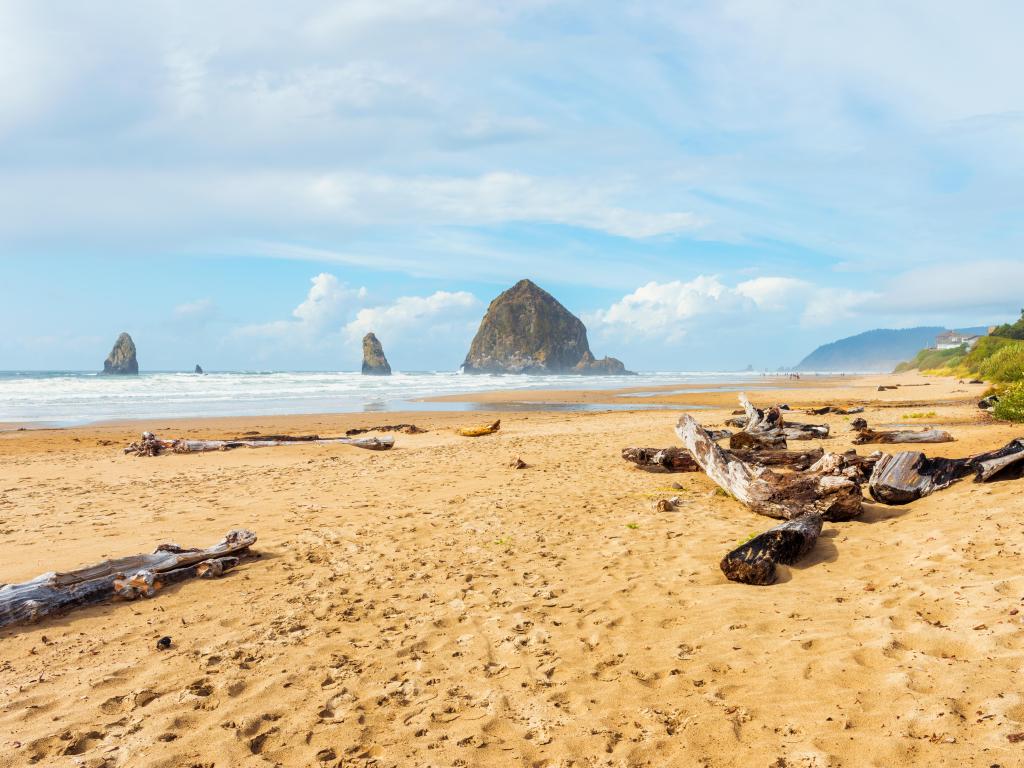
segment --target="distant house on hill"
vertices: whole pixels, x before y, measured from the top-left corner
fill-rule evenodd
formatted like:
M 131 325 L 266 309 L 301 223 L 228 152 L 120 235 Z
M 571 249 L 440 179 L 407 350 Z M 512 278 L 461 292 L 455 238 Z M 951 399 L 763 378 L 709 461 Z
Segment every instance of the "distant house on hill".
M 964 345 L 969 349 L 973 347 L 981 336 L 975 334 L 965 333 L 957 331 L 948 330 L 939 334 L 936 338 L 935 349 L 939 350 L 954 349 Z

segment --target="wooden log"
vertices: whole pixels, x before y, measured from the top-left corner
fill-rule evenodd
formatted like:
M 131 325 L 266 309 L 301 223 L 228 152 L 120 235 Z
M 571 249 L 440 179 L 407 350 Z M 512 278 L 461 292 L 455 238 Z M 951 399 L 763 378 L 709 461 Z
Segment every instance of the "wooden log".
M 968 460 L 976 475 L 976 481 L 984 482 L 1006 474 L 1013 469 L 1019 471 L 1024 468 L 1024 438 L 1017 438 L 1002 448 L 973 456 Z
M 159 545 L 153 553 L 109 560 L 69 572 L 44 574 L 28 582 L 0 586 L 0 627 L 35 621 L 45 616 L 115 598 L 132 600 L 139 596 L 152 597 L 167 584 L 198 576 L 208 578 L 216 577 L 237 564 L 239 556 L 247 551 L 256 541 L 256 535 L 249 530 L 232 530 L 218 543 L 206 549 L 186 549 L 173 544 Z
M 621 455 L 624 460 L 634 463 L 638 468 L 651 472 L 696 472 L 701 470 L 700 466 L 689 452 L 685 448 L 677 447 L 661 448 L 626 447 L 622 449 Z
M 622 449 L 621 455 L 624 460 L 634 463 L 638 468 L 651 472 L 701 472 L 701 467 L 685 448 L 679 447 L 657 448 L 628 447 Z M 746 462 L 766 466 L 776 466 L 799 470 L 807 469 L 822 458 L 824 452 L 820 447 L 806 451 L 770 450 L 756 451 L 740 450 L 727 452 L 732 456 Z M 714 438 L 714 431 L 708 430 L 710 437 Z
M 892 505 L 906 504 L 950 485 L 972 471 L 968 460 L 936 458 L 929 459 L 921 451 L 902 451 L 895 454 L 883 456 L 875 465 L 868 484 L 869 494 L 877 501 Z
M 786 438 L 782 430 L 784 425 L 781 409 L 774 407 L 762 410 L 754 407 L 744 393 L 739 393 L 739 401 L 745 412 L 745 422 L 741 431 L 729 437 L 729 447 L 733 450 L 753 450 L 786 449 Z
M 900 429 L 896 430 L 871 430 L 864 419 L 858 419 L 852 425 L 857 433 L 853 440 L 853 444 L 885 444 L 908 443 L 941 443 L 954 441 L 953 437 L 949 432 L 932 428 L 928 428 L 918 431 Z
M 407 434 L 417 434 L 426 433 L 428 430 L 419 427 L 413 424 L 404 424 L 384 425 L 365 428 L 354 428 L 346 430 L 345 434 L 350 437 L 371 432 L 395 432 Z
M 770 585 L 776 581 L 776 564 L 794 564 L 812 549 L 822 531 L 823 517 L 819 514 L 807 514 L 790 520 L 759 534 L 730 552 L 721 561 L 720 568 L 729 580 L 754 585 Z
M 817 408 L 811 408 L 804 411 L 809 415 L 825 415 L 829 414 L 844 415 L 849 415 L 864 412 L 864 407 L 858 407 L 844 408 L 830 405 Z
M 719 447 L 692 417 L 685 413 L 679 420 L 676 431 L 684 446 L 712 480 L 754 511 L 773 518 L 792 519 L 811 513 L 821 514 L 825 520 L 848 520 L 862 512 L 862 497 L 857 469 L 848 466 L 842 456 L 828 453 L 805 472 L 779 474 L 766 467 L 748 464 Z
M 161 439 L 149 432 L 143 432 L 140 442 L 134 442 L 124 449 L 124 453 L 139 456 L 158 456 L 167 452 L 178 453 L 192 453 L 229 450 L 241 447 L 256 448 L 311 444 L 341 444 L 371 450 L 390 450 L 394 444 L 394 438 L 389 436 L 364 438 L 305 436 L 273 435 L 266 436 L 234 438 L 222 440 L 172 439 Z
M 975 482 L 986 482 L 1012 472 L 1020 473 L 1024 468 L 1024 438 L 1017 438 L 1001 448 L 963 458 L 928 458 L 920 451 L 902 451 L 879 461 L 870 477 L 869 491 L 873 498 L 884 503 L 896 505 L 905 504 L 947 487 L 962 478 L 975 474 Z

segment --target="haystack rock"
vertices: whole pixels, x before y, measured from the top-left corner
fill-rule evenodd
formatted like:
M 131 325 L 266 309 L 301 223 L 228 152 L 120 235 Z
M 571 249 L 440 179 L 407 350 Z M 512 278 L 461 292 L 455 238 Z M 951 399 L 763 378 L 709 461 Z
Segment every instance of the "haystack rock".
M 482 321 L 463 365 L 464 373 L 591 374 L 628 374 L 622 362 L 614 358 L 595 359 L 590 350 L 585 325 L 548 293 L 529 280 L 522 280 L 492 301 Z
M 197 374 L 204 374 L 204 369 L 203 371 L 202 367 L 198 364 L 195 365 L 194 373 Z
M 139 369 L 136 354 L 136 347 L 129 333 L 123 332 L 119 336 L 104 363 L 103 374 L 114 375 L 138 375 Z
M 391 375 L 391 368 L 386 358 L 381 344 L 373 332 L 365 334 L 363 341 L 363 351 L 362 374 L 367 375 Z

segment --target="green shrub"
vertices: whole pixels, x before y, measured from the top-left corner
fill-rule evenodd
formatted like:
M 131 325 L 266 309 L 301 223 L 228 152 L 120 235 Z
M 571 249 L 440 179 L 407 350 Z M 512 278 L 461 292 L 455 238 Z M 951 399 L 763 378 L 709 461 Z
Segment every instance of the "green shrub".
M 990 382 L 1007 383 L 1018 382 L 1024 379 L 1024 343 L 1016 342 L 1004 346 L 978 365 L 976 372 L 982 378 Z
M 929 349 L 921 350 L 912 360 L 901 363 L 894 369 L 896 373 L 914 369 L 921 370 L 929 370 L 954 367 L 960 363 L 966 353 L 966 348 L 962 346 L 955 348 L 943 350 Z
M 1011 339 L 991 336 L 981 337 L 960 364 L 965 371 L 978 375 L 985 362 L 1003 348 L 1018 343 Z
M 1004 324 L 994 329 L 991 334 L 992 336 L 1001 337 L 1018 340 L 1024 340 L 1024 309 L 1022 309 L 1020 318 L 1014 324 Z
M 1000 399 L 992 413 L 998 418 L 1018 422 L 1024 422 L 1024 381 L 1013 385 L 1009 387 L 1000 395 Z

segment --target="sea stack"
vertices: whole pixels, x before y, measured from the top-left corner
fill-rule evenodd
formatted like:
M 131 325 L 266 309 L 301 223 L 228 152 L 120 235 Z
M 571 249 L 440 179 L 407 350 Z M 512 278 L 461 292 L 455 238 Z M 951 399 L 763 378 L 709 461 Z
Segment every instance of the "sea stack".
M 614 358 L 595 359 L 590 349 L 584 324 L 548 293 L 529 280 L 523 279 L 493 300 L 486 311 L 463 365 L 464 373 L 504 373 L 609 375 L 629 373 L 622 362 Z
M 391 368 L 385 356 L 381 343 L 372 331 L 365 335 L 362 342 L 363 352 L 362 375 L 391 375 Z
M 103 374 L 112 375 L 138 375 L 139 369 L 136 354 L 136 347 L 130 335 L 123 331 L 117 339 L 110 353 L 104 363 Z
M 204 369 L 203 371 L 202 367 L 198 364 L 195 365 L 194 373 L 197 374 L 204 374 Z

